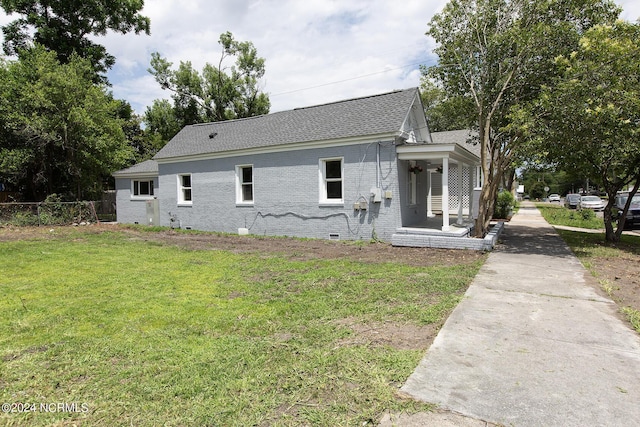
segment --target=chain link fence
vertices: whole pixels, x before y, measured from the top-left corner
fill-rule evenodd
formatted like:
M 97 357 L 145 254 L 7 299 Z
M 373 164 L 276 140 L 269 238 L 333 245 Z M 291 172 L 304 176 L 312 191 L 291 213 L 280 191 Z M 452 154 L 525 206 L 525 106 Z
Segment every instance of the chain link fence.
M 116 220 L 115 199 L 115 192 L 106 193 L 100 201 L 63 202 L 58 200 L 39 202 L 20 202 L 0 203 L 0 224 L 5 224 L 17 226 L 37 226 L 60 225 L 85 224 Z
M 35 226 L 58 225 L 83 224 L 98 222 L 98 217 L 95 208 L 94 202 L 62 202 L 14 203 L 4 203 L 0 204 L 0 223 L 8 224 L 18 226 Z

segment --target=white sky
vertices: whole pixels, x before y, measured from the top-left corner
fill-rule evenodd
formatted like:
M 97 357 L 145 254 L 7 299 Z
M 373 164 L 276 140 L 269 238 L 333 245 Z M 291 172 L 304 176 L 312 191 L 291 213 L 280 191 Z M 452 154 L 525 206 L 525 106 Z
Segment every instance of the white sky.
M 237 41 L 252 41 L 261 57 L 266 58 L 266 73 L 262 83 L 263 90 L 270 95 L 272 112 L 390 91 L 419 85 L 419 64 L 432 65 L 438 60 L 433 54 L 434 43 L 424 33 L 432 16 L 443 9 L 446 0 L 231 0 L 146 0 L 142 14 L 151 19 L 151 35 L 113 34 L 97 39 L 116 59 L 116 65 L 108 74 L 115 97 L 127 100 L 140 115 L 156 98 L 170 98 L 171 93 L 163 91 L 147 71 L 151 53 L 157 51 L 176 66 L 182 61 L 190 61 L 199 72 L 206 62 L 217 64 L 222 50 L 217 42 L 221 33 L 231 31 Z M 640 18 L 640 2 L 636 0 L 615 0 L 623 9 L 622 18 L 632 22 Z M 0 26 L 13 20 L 0 12 Z

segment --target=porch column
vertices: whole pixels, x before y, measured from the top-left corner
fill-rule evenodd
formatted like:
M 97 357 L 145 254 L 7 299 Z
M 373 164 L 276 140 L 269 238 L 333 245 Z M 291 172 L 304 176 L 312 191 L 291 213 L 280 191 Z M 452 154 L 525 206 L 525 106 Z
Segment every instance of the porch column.
M 468 196 L 469 202 L 468 219 L 472 221 L 473 215 L 472 216 L 473 205 L 473 198 L 474 180 L 476 173 L 476 167 L 470 164 L 469 169 L 469 179 Z
M 463 193 L 464 193 L 462 184 L 463 178 L 463 169 L 465 166 L 464 164 L 459 162 L 457 166 L 458 198 L 458 211 L 456 225 L 463 225 Z
M 427 170 L 428 182 L 427 206 L 427 217 L 430 218 L 436 217 L 432 210 L 432 173 L 434 173 L 430 170 Z
M 448 184 L 449 164 L 449 160 L 447 156 L 442 159 L 442 204 L 443 218 L 442 231 L 449 231 L 450 227 L 449 222 L 449 193 Z

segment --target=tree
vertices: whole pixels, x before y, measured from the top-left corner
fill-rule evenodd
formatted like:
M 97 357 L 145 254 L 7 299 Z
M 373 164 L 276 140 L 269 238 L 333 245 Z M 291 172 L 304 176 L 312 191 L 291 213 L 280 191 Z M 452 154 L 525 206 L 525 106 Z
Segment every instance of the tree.
M 420 86 L 421 97 L 429 126 L 430 131 L 437 132 L 464 129 L 471 127 L 475 118 L 473 101 L 469 98 L 464 96 L 448 96 L 445 90 L 439 86 L 437 82 L 428 77 L 428 70 L 422 66 L 421 70 L 422 74 Z
M 101 192 L 103 179 L 109 176 L 112 172 L 129 164 L 133 157 L 132 149 L 129 145 L 123 130 L 124 121 L 117 116 L 122 102 L 114 100 L 103 85 L 97 85 L 93 82 L 94 72 L 91 62 L 72 54 L 67 64 L 60 64 L 55 53 L 47 51 L 44 47 L 38 45 L 20 54 L 19 60 L 3 64 L 0 74 L 0 147 L 2 161 L 0 177 L 20 188 L 26 197 L 40 201 L 51 193 L 62 193 L 78 199 L 95 196 Z
M 631 197 L 637 191 L 640 180 L 640 50 L 637 45 L 640 38 L 640 25 L 619 21 L 610 26 L 596 26 L 586 32 L 577 49 L 569 54 L 558 58 L 556 62 L 562 74 L 551 84 L 543 88 L 542 96 L 529 113 L 535 120 L 533 126 L 525 126 L 529 131 L 529 136 L 537 139 L 541 151 L 546 152 L 549 159 L 576 174 L 601 185 L 610 197 L 604 212 L 604 218 L 607 242 L 619 241 L 623 226 L 621 222 L 614 232 L 612 212 L 617 192 L 635 183 Z
M 0 0 L 0 5 L 9 14 L 16 13 L 23 16 L 2 28 L 4 35 L 4 50 L 7 55 L 15 55 L 37 42 L 49 50 L 56 52 L 58 61 L 63 64 L 69 62 L 74 53 L 90 61 L 97 75 L 105 72 L 114 65 L 115 58 L 106 52 L 104 47 L 92 41 L 89 37 L 105 35 L 110 30 L 124 34 L 133 31 L 137 34 L 141 32 L 150 33 L 150 19 L 139 14 L 144 5 L 144 0 L 93 0 L 71 1 L 21 0 Z
M 190 62 L 181 62 L 177 70 L 172 70 L 172 63 L 161 57 L 158 52 L 152 54 L 150 71 L 162 88 L 173 92 L 174 113 L 180 124 L 180 128 L 189 124 L 249 117 L 268 113 L 270 105 L 268 96 L 260 91 L 259 82 L 265 71 L 265 60 L 257 56 L 257 51 L 251 42 L 240 42 L 235 40 L 229 31 L 220 36 L 219 43 L 222 47 L 222 55 L 216 67 L 208 63 L 204 67 L 201 74 L 194 70 Z M 235 64 L 228 69 L 225 65 L 231 57 L 235 57 Z
M 525 187 L 525 192 L 529 194 L 532 199 L 542 198 L 549 194 L 556 193 L 563 195 L 569 193 L 573 193 L 583 186 L 583 181 L 572 176 L 565 171 L 557 169 L 548 165 L 526 165 L 521 171 L 520 181 Z M 544 187 L 550 188 L 545 195 Z
M 147 107 L 143 119 L 146 126 L 144 131 L 145 151 L 147 155 L 141 158 L 139 156 L 138 161 L 145 160 L 152 157 L 158 151 L 174 136 L 178 133 L 183 126 L 182 121 L 178 116 L 180 115 L 167 99 L 159 100 L 155 99 L 151 107 Z
M 152 106 L 146 108 L 144 119 L 146 126 L 146 131 L 154 140 L 167 142 L 180 131 L 182 124 L 174 108 L 168 100 L 163 99 L 161 100 L 154 100 Z
M 116 112 L 116 116 L 123 121 L 122 128 L 129 144 L 134 152 L 135 158 L 135 162 L 140 162 L 152 158 L 163 145 L 153 132 L 150 132 L 148 126 L 144 131 L 141 126 L 144 119 L 134 113 L 133 109 L 129 103 L 123 100 L 116 100 L 118 107 Z
M 620 11 L 610 0 L 551 0 L 543 2 L 532 0 L 451 0 L 440 13 L 432 18 L 427 34 L 433 37 L 439 45 L 435 51 L 439 57 L 439 64 L 429 68 L 428 75 L 438 81 L 450 96 L 460 96 L 472 98 L 475 111 L 475 126 L 478 131 L 478 142 L 481 147 L 481 163 L 484 180 L 480 196 L 479 213 L 476 223 L 476 235 L 483 236 L 488 229 L 498 191 L 505 171 L 513 171 L 513 165 L 527 154 L 527 141 L 510 124 L 510 114 L 513 107 L 538 97 L 543 83 L 550 81 L 557 72 L 553 61 L 556 56 L 570 52 L 577 43 L 581 34 L 590 27 L 599 23 L 613 22 Z

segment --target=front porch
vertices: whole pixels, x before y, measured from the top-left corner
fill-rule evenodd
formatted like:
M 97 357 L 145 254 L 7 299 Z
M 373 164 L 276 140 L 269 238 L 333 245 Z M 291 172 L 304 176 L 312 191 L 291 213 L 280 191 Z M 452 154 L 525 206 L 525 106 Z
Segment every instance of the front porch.
M 436 217 L 427 219 L 425 222 L 409 227 L 398 227 L 392 237 L 391 242 L 393 246 L 418 247 L 423 247 L 449 249 L 465 249 L 489 251 L 492 250 L 500 234 L 504 228 L 504 222 L 498 222 L 494 224 L 487 235 L 483 238 L 473 238 L 474 224 L 468 220 L 463 224 L 459 224 L 452 220 L 449 228 L 446 232 L 440 229 L 442 222 L 441 218 Z
M 482 184 L 479 150 L 479 146 L 467 143 L 473 139 L 467 131 L 451 131 L 432 134 L 432 141 L 423 143 L 409 141 L 397 147 L 400 175 L 406 174 L 406 201 L 402 207 L 402 218 L 401 225 L 392 236 L 392 245 L 402 246 L 488 250 L 492 249 L 498 234 L 502 229 L 502 224 L 495 226 L 485 239 L 474 237 L 474 210 L 477 210 L 477 190 Z
M 462 223 L 459 223 L 457 217 L 449 217 L 449 227 L 442 227 L 443 223 L 443 214 L 439 214 L 431 217 L 428 217 L 421 222 L 396 229 L 396 233 L 401 233 L 408 234 L 412 233 L 426 235 L 453 237 L 467 237 L 473 234 L 475 226 L 473 219 L 465 217 L 462 218 Z

